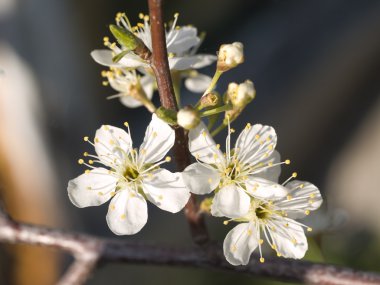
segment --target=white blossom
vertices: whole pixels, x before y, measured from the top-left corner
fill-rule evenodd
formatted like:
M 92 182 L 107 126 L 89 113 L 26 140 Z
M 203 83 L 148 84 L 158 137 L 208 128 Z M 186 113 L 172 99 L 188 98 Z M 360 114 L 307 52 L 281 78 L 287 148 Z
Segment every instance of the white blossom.
M 140 231 L 147 221 L 148 216 L 146 199 L 163 210 L 175 213 L 181 210 L 187 202 L 190 195 L 183 182 L 180 173 L 173 173 L 160 167 L 164 162 L 171 161 L 169 157 L 164 158 L 173 145 L 175 137 L 173 129 L 154 114 L 146 131 L 144 141 L 138 150 L 132 148 L 132 141 L 128 125 L 128 132 L 116 127 L 105 125 L 98 129 L 92 143 L 86 136 L 84 140 L 90 142 L 95 148 L 96 155 L 85 153 L 85 159 L 90 158 L 87 162 L 83 159 L 78 160 L 80 164 L 86 165 L 92 170 L 86 170 L 84 174 L 70 181 L 68 185 L 68 191 L 69 197 L 73 204 L 78 207 L 98 206 L 111 199 L 106 219 L 110 229 L 117 235 L 134 234 Z M 96 163 L 102 166 L 95 167 Z
M 232 221 L 240 223 L 226 235 L 223 247 L 225 256 L 228 262 L 234 265 L 245 265 L 249 262 L 250 256 L 254 250 L 258 247 L 260 256 L 260 262 L 264 262 L 261 247 L 265 239 L 270 247 L 276 251 L 278 256 L 289 258 L 299 259 L 303 257 L 308 248 L 307 240 L 303 228 L 307 228 L 308 232 L 312 229 L 299 222 L 295 221 L 294 218 L 299 218 L 310 214 L 310 211 L 315 210 L 322 204 L 322 198 L 317 187 L 308 182 L 297 181 L 293 181 L 286 184 L 289 193 L 282 197 L 272 200 L 260 200 L 252 197 L 248 214 L 241 217 L 229 217 L 232 219 L 225 222 L 225 225 Z M 281 192 L 278 194 L 282 195 L 285 193 Z
M 180 76 L 186 78 L 185 85 L 190 91 L 197 92 L 202 92 L 207 88 L 211 81 L 211 77 L 195 72 L 190 72 L 212 64 L 216 60 L 216 56 L 208 54 L 196 54 L 202 39 L 197 34 L 197 29 L 192 26 L 177 26 L 178 14 L 175 14 L 173 22 L 166 32 L 166 40 L 168 55 L 169 67 L 172 72 L 180 71 Z M 136 68 L 141 72 L 153 78 L 152 71 L 148 62 L 141 58 L 133 52 L 129 52 L 117 62 L 113 62 L 113 57 L 126 49 L 122 46 L 119 46 L 115 43 L 110 42 L 108 37 L 104 37 L 104 44 L 109 49 L 95 50 L 91 53 L 94 60 L 98 63 L 102 65 L 129 69 Z M 116 20 L 117 25 L 134 33 L 140 39 L 141 39 L 148 49 L 152 52 L 151 32 L 149 16 L 140 14 L 140 18 L 144 23 L 139 23 L 135 26 L 131 26 L 130 22 L 124 13 L 117 13 Z
M 235 83 L 231 83 L 228 85 L 227 94 L 229 100 L 230 100 L 234 107 L 243 108 L 250 102 L 254 99 L 256 92 L 252 81 L 248 80 L 246 80 L 246 81 L 240 84 Z
M 220 47 L 218 54 L 218 69 L 224 71 L 231 69 L 244 62 L 244 59 L 243 44 L 239 42 L 235 42 L 231 44 L 225 44 Z
M 280 163 L 280 157 L 278 152 L 274 150 L 277 140 L 276 133 L 272 127 L 257 124 L 252 126 L 248 124 L 237 139 L 235 147 L 231 149 L 231 132 L 234 130 L 230 130 L 226 140 L 226 153 L 222 153 L 220 146 L 215 143 L 204 124 L 200 123 L 196 128 L 189 131 L 189 149 L 198 162 L 194 163 L 187 167 L 183 173 L 184 182 L 188 187 L 190 191 L 196 194 L 207 194 L 215 190 L 215 196 L 211 211 L 214 216 L 222 216 L 241 217 L 248 213 L 250 206 L 250 195 L 264 199 L 271 199 L 287 193 L 287 190 L 283 186 L 276 183 L 280 174 L 280 165 L 283 163 L 290 164 L 289 160 Z
M 155 82 L 153 77 L 148 75 L 139 76 L 135 70 L 127 70 L 119 68 L 111 67 L 109 71 L 103 71 L 102 76 L 108 79 L 103 83 L 106 85 L 110 84 L 113 89 L 119 93 L 109 96 L 108 99 L 119 98 L 122 104 L 130 108 L 136 108 L 144 105 L 147 106 L 152 106 L 151 100 L 152 98 L 155 86 Z M 153 112 L 155 110 L 149 110 Z

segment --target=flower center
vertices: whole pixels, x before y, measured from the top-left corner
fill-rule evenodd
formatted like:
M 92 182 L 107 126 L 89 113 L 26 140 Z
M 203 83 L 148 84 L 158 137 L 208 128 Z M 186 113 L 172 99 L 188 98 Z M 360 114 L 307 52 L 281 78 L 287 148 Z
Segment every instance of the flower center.
M 126 167 L 126 168 L 123 173 L 123 175 L 128 181 L 132 181 L 136 180 L 139 176 L 139 172 L 135 169 L 131 167 Z

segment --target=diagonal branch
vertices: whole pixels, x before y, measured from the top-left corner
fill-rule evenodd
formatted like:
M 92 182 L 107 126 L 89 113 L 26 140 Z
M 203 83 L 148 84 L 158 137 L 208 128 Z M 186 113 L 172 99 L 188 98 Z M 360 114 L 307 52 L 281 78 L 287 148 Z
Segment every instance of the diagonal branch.
M 162 0 L 148 0 L 151 26 L 152 44 L 152 48 L 151 67 L 155 74 L 161 102 L 163 107 L 173 110 L 178 110 L 177 103 L 175 97 L 169 66 L 167 53 L 165 32 L 162 8 Z M 206 245 L 209 241 L 209 235 L 202 214 L 200 214 L 199 207 L 196 200 L 196 197 L 192 194 L 190 199 L 185 208 L 185 214 L 190 226 L 191 233 L 194 241 L 200 245 Z M 174 155 L 177 166 L 177 171 L 183 171 L 191 162 L 188 146 L 188 138 L 183 128 L 177 127 L 175 128 L 176 138 L 174 148 Z
M 33 245 L 50 247 L 66 251 L 72 254 L 76 260 L 58 284 L 63 285 L 77 285 L 84 284 L 98 260 L 104 262 L 114 262 L 132 264 L 169 266 L 202 268 L 237 273 L 242 273 L 252 276 L 267 277 L 282 281 L 292 281 L 310 284 L 331 285 L 369 285 L 380 284 L 380 275 L 375 273 L 358 271 L 349 268 L 313 263 L 305 261 L 285 259 L 268 259 L 263 265 L 258 261 L 258 255 L 246 266 L 232 267 L 224 258 L 221 248 L 215 244 L 215 251 L 219 258 L 210 258 L 200 247 L 176 247 L 164 245 L 151 245 L 133 242 L 127 242 L 111 239 L 100 239 L 92 236 L 14 222 L 0 212 L 0 243 L 6 243 L 17 244 L 21 243 Z

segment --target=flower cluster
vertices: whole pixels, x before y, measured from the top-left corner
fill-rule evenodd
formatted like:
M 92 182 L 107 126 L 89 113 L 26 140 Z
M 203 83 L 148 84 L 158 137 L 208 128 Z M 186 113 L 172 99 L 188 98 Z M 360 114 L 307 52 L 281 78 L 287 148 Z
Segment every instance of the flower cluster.
M 228 262 L 234 265 L 247 265 L 253 250 L 258 249 L 261 262 L 264 262 L 262 247 L 265 240 L 278 256 L 302 259 L 308 247 L 304 229 L 308 231 L 313 229 L 295 220 L 304 217 L 321 206 L 322 198 L 318 188 L 309 182 L 295 180 L 298 174 L 294 173 L 284 183 L 278 183 L 282 165 L 290 165 L 290 160 L 281 161 L 280 154 L 276 151 L 277 135 L 272 127 L 259 124 L 247 124 L 236 140 L 235 147 L 230 143 L 234 130 L 230 126 L 257 94 L 252 81 L 248 80 L 240 84 L 230 83 L 227 90 L 220 95 L 215 89 L 221 75 L 244 62 L 243 43 L 222 44 L 217 56 L 195 54 L 201 42 L 196 28 L 190 26 L 176 27 L 178 13 L 166 32 L 166 41 L 169 54 L 168 59 L 173 79 L 186 78 L 185 84 L 190 90 L 204 93 L 195 105 L 181 108 L 177 95 L 178 112 L 161 107 L 157 109 L 150 100 L 157 86 L 149 60 L 152 48 L 149 17 L 141 14 L 142 23 L 132 26 L 125 14 L 119 13 L 116 18 L 116 25 L 109 26 L 118 43 L 103 39 L 108 50 L 94 50 L 91 55 L 99 63 L 110 67 L 101 73 L 118 93 L 110 98 L 118 97 L 124 105 L 133 108 L 144 105 L 153 115 L 140 148 L 133 148 L 129 125 L 125 123 L 126 130 L 106 125 L 97 130 L 92 142 L 87 136 L 83 139 L 94 147 L 95 154 L 86 153 L 78 162 L 88 167 L 83 174 L 69 182 L 68 189 L 69 198 L 76 207 L 98 206 L 110 200 L 107 218 L 108 227 L 117 235 L 130 235 L 139 232 L 147 222 L 147 200 L 163 210 L 174 213 L 179 212 L 187 203 L 191 194 L 207 195 L 201 205 L 202 211 L 215 217 L 225 217 L 224 224 L 237 223 L 224 240 L 224 253 Z M 175 143 L 175 133 L 171 125 L 183 127 L 187 131 L 189 143 L 188 147 L 196 162 L 190 165 L 181 173 L 173 173 L 163 168 L 163 164 L 170 162 L 170 157 L 166 156 Z M 214 78 L 199 74 L 194 70 L 208 65 L 217 60 Z M 226 128 L 228 132 L 223 153 L 212 137 Z M 202 120 L 203 116 L 208 118 L 208 126 Z M 213 127 L 220 120 L 220 126 Z
M 126 41 L 111 42 L 109 37 L 104 37 L 104 44 L 108 49 L 94 50 L 91 54 L 94 60 L 100 64 L 109 67 L 110 71 L 103 71 L 102 76 L 106 78 L 104 85 L 110 84 L 112 88 L 116 90 L 118 94 L 108 98 L 114 98 L 119 97 L 122 103 L 129 108 L 135 108 L 145 105 L 151 112 L 155 111 L 146 99 L 151 99 L 156 86 L 156 81 L 149 63 L 148 58 L 142 58 L 139 53 L 141 49 L 137 48 L 131 50 Z M 204 54 L 197 54 L 198 49 L 202 42 L 202 37 L 197 35 L 197 29 L 192 26 L 177 26 L 179 14 L 176 13 L 172 22 L 166 32 L 166 39 L 168 54 L 168 60 L 173 79 L 175 84 L 180 85 L 182 79 L 185 79 L 185 85 L 190 91 L 198 93 L 205 91 L 212 79 L 208 76 L 195 71 L 211 64 L 218 58 L 214 55 Z M 138 23 L 133 27 L 124 12 L 116 14 L 116 26 L 111 26 L 111 32 L 116 36 L 115 29 L 119 29 L 134 36 L 139 40 L 138 44 L 143 45 L 147 54 L 152 51 L 151 33 L 149 16 L 140 13 L 139 17 L 143 22 Z M 123 55 L 118 60 L 114 60 L 118 55 Z M 138 91 L 132 93 L 130 89 L 137 89 Z

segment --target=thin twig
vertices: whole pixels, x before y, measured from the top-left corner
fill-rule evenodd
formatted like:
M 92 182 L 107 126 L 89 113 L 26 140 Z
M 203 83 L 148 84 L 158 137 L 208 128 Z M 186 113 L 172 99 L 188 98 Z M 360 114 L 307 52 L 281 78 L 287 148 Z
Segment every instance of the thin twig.
M 152 43 L 152 50 L 151 66 L 155 74 L 159 93 L 162 106 L 168 109 L 178 110 L 177 104 L 176 100 L 169 67 L 166 43 L 164 23 L 162 9 L 162 0 L 148 0 L 151 27 Z M 196 198 L 193 193 L 185 208 L 185 214 L 189 223 L 192 236 L 194 241 L 200 245 L 206 245 L 209 241 L 209 235 L 202 215 L 199 210 L 199 206 L 197 203 Z M 173 148 L 175 160 L 177 167 L 177 171 L 183 171 L 191 162 L 188 146 L 188 138 L 183 128 L 177 127 L 175 128 L 176 137 L 175 144 Z
M 21 243 L 34 245 L 51 247 L 69 252 L 74 255 L 76 261 L 61 280 L 59 285 L 78 285 L 83 284 L 90 274 L 97 261 L 136 264 L 162 265 L 184 267 L 203 268 L 236 273 L 242 273 L 252 276 L 267 277 L 282 281 L 302 282 L 309 284 L 332 285 L 369 285 L 380 284 L 380 275 L 375 273 L 358 271 L 352 269 L 330 265 L 313 263 L 305 261 L 277 258 L 273 259 L 267 258 L 265 263 L 261 264 L 258 260 L 258 256 L 254 256 L 248 265 L 235 267 L 225 262 L 220 246 L 215 246 L 215 251 L 220 258 L 210 258 L 200 247 L 176 247 L 164 245 L 152 245 L 133 242 L 128 242 L 111 239 L 101 239 L 88 235 L 68 232 L 37 226 L 22 224 L 10 220 L 0 212 L 0 242 L 5 243 L 17 244 Z

